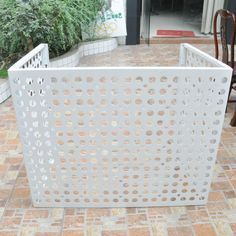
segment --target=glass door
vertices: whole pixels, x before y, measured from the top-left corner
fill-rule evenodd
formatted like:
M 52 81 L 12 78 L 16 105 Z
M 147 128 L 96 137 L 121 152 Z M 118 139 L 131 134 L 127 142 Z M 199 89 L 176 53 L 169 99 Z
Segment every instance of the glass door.
M 193 31 L 194 35 L 197 36 L 201 34 L 202 15 L 203 11 L 203 0 L 183 0 L 183 21 L 185 25 L 187 30 L 189 30 Z
M 141 37 L 144 39 L 145 43 L 149 45 L 150 43 L 150 23 L 151 7 L 151 0 L 142 0 L 142 6 L 141 23 Z

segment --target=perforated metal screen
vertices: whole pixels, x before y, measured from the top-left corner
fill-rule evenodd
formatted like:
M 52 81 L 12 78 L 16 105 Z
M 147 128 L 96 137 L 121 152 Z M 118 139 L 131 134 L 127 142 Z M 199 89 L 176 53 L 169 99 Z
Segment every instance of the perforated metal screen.
M 184 47 L 182 51 L 182 63 L 194 65 L 194 60 L 211 67 L 194 68 L 190 67 L 150 68 L 86 68 L 17 69 L 13 67 L 10 72 L 11 87 L 24 151 L 24 155 L 34 206 L 57 207 L 118 207 L 204 204 L 207 200 L 217 149 L 219 143 L 231 74 L 231 69 L 226 67 L 191 47 Z M 184 50 L 192 50 L 188 55 Z

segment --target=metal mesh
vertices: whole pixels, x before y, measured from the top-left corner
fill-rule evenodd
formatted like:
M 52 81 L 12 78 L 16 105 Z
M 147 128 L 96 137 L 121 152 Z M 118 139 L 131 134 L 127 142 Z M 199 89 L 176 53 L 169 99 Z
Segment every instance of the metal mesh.
M 217 148 L 219 143 L 231 74 L 231 68 L 216 65 L 211 68 L 131 68 L 95 68 L 53 69 L 23 70 L 19 73 L 13 68 L 10 73 L 10 79 L 19 128 L 24 149 L 24 155 L 34 206 L 57 207 L 117 207 L 179 205 L 193 205 L 206 203 L 211 181 L 211 177 L 216 157 Z M 212 57 L 208 57 L 209 65 Z

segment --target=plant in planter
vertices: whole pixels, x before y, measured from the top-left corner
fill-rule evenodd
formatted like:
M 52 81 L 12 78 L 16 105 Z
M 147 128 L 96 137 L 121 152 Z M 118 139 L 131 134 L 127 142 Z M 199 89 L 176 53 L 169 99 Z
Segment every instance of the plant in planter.
M 7 70 L 3 69 L 1 70 L 0 71 L 0 79 L 4 79 L 8 77 L 8 75 Z
M 100 12 L 105 8 L 108 0 L 27 0 L 0 0 L 0 52 L 0 68 L 8 67 L 12 63 L 24 54 L 40 43 L 46 43 L 49 45 L 50 55 L 52 57 L 58 56 L 66 52 L 81 40 L 81 29 L 82 25 L 87 25 L 98 17 Z

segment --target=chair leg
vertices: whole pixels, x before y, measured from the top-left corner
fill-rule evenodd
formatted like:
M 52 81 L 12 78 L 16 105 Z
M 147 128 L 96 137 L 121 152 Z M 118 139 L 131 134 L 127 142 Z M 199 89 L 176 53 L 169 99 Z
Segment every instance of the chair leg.
M 232 87 L 233 83 L 231 82 L 229 91 L 228 96 L 226 108 L 225 113 L 227 113 L 227 108 L 230 96 L 232 89 Z
M 235 107 L 234 114 L 231 120 L 230 124 L 232 127 L 236 127 L 236 105 Z

